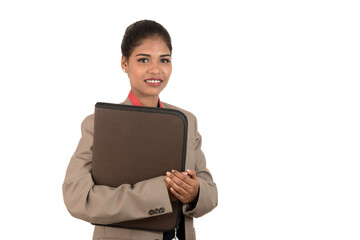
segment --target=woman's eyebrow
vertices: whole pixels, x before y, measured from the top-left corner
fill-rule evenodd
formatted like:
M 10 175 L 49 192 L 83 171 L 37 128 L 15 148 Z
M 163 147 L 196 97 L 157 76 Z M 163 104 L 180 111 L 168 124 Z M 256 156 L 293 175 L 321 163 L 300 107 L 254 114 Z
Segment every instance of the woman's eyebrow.
M 138 54 L 135 56 L 140 56 L 151 57 L 151 55 L 142 53 Z
M 151 57 L 151 55 L 150 54 L 140 53 L 141 54 L 137 54 L 136 57 L 139 56 Z M 169 54 L 162 54 L 164 55 L 160 55 L 160 57 L 171 57 L 171 55 Z

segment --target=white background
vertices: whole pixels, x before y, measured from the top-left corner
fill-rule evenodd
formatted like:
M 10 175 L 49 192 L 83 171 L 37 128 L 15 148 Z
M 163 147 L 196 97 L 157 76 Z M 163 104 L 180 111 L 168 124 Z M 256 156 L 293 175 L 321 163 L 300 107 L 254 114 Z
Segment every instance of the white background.
M 155 19 L 167 28 L 173 39 L 173 73 L 169 84 L 161 96 L 162 100 L 193 112 L 197 117 L 209 168 L 218 186 L 219 194 L 219 205 L 214 211 L 194 221 L 198 239 L 284 240 L 295 239 L 360 239 L 360 105 L 360 9 L 357 1 L 308 0 L 296 1 L 142 1 L 78 1 L 9 1 L 0 2 L 0 100 L 1 108 L 0 129 L 1 189 L 0 208 L 1 234 L 11 239 L 91 239 L 93 226 L 70 216 L 63 203 L 61 188 L 67 165 L 80 139 L 80 125 L 84 117 L 92 113 L 97 101 L 121 103 L 128 94 L 130 85 L 120 66 L 120 45 L 125 28 L 135 21 L 142 19 Z

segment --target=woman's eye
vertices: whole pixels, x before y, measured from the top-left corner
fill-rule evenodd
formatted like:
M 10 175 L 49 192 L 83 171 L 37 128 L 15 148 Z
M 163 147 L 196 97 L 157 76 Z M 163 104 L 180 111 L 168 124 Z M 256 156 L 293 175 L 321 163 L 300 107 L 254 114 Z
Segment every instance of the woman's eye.
M 161 63 L 170 63 L 171 62 L 170 59 L 161 59 Z
M 138 62 L 147 63 L 149 62 L 149 60 L 145 58 L 140 58 L 142 59 L 138 59 Z

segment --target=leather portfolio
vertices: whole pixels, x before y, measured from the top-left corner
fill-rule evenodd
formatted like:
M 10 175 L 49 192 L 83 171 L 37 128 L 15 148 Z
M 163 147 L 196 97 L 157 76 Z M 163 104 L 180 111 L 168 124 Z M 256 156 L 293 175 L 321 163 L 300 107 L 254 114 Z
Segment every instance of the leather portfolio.
M 138 182 L 160 176 L 164 176 L 166 172 L 175 169 L 179 171 L 184 171 L 186 154 L 187 140 L 187 118 L 182 112 L 172 109 L 133 106 L 120 104 L 102 103 L 96 103 L 95 108 L 93 151 L 92 176 L 95 184 L 100 185 L 106 185 L 115 188 L 123 184 L 128 184 L 133 185 Z M 135 229 L 166 232 L 174 229 L 179 223 L 182 209 L 182 205 L 180 201 L 176 201 L 171 203 L 174 212 L 167 214 L 158 214 L 142 219 L 116 223 L 109 226 Z

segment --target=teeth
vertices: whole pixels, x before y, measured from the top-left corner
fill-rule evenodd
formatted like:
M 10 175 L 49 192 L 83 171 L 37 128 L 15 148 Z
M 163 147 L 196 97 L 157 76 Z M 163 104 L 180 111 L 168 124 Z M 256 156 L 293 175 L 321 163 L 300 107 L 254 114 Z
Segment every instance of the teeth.
M 159 80 L 146 80 L 146 82 L 151 83 L 159 83 L 161 81 Z

